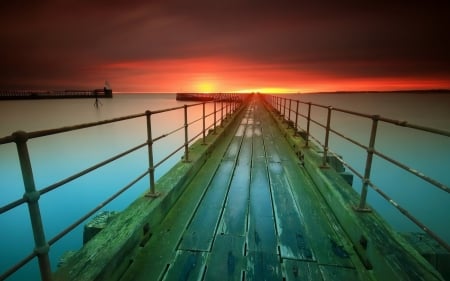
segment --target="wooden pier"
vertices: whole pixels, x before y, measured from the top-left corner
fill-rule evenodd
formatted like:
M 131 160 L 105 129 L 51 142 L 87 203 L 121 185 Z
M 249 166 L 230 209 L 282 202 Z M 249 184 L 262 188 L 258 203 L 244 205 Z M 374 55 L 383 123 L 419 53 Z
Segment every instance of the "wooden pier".
M 57 129 L 27 133 L 20 131 L 0 139 L 0 144 L 16 143 L 26 190 L 25 196 L 0 208 L 0 215 L 26 202 L 29 206 L 31 221 L 42 226 L 38 202 L 40 196 L 94 169 L 144 147 L 148 150 L 149 168 L 103 202 L 49 240 L 45 238 L 42 227 L 33 227 L 33 235 L 38 238 L 33 252 L 0 276 L 3 281 L 35 257 L 39 260 L 41 279 L 47 281 L 70 281 L 106 280 L 110 281 L 153 280 L 281 280 L 351 280 L 444 280 L 448 275 L 446 264 L 449 246 L 437 236 L 433 238 L 444 247 L 439 256 L 431 254 L 434 267 L 401 235 L 394 231 L 377 213 L 364 203 L 363 195 L 356 192 L 342 166 L 336 167 L 327 146 L 320 147 L 308 141 L 309 131 L 303 132 L 291 118 L 291 100 L 286 113 L 286 100 L 280 101 L 277 96 L 265 99 L 260 95 L 230 96 L 226 102 L 214 100 L 213 112 L 206 115 L 204 103 L 183 106 Z M 50 186 L 35 190 L 27 145 L 29 139 L 136 118 L 146 118 L 147 140 L 143 143 Z M 48 253 L 52 245 L 148 174 L 149 191 L 138 198 L 124 210 L 92 221 L 101 225 L 100 229 L 91 229 L 85 235 L 83 248 L 64 256 L 54 273 L 51 267 Z M 165 159 L 155 164 L 153 157 L 153 144 L 169 134 L 152 137 L 152 116 L 176 110 L 184 110 L 184 125 L 177 130 L 185 129 L 184 141 L 178 150 L 184 148 L 183 158 L 155 183 L 154 170 Z M 202 129 L 196 140 L 188 135 L 188 107 L 202 107 Z M 207 128 L 205 121 L 208 116 L 215 121 Z M 327 133 L 329 129 L 331 107 L 327 107 L 328 112 Z M 372 141 L 368 148 L 368 158 L 374 151 Z M 377 116 L 372 119 L 375 126 L 381 118 Z M 450 136 L 449 132 L 435 131 L 439 134 Z M 439 188 L 447 191 L 448 187 L 438 184 Z M 433 232 L 424 228 L 427 234 L 433 236 Z
M 126 214 L 109 229 L 99 234 L 85 252 L 79 254 L 57 272 L 57 280 L 240 280 L 443 280 L 439 273 L 424 260 L 401 236 L 396 234 L 375 212 L 356 212 L 353 207 L 357 202 L 356 194 L 341 176 L 332 169 L 317 168 L 317 174 L 311 177 L 312 166 L 320 166 L 321 158 L 317 159 L 308 152 L 292 149 L 296 146 L 284 136 L 293 133 L 282 129 L 287 125 L 268 110 L 260 98 L 254 98 L 237 119 L 231 132 L 222 136 L 200 170 L 186 183 L 178 199 L 172 204 L 152 211 L 162 218 L 156 223 L 144 223 L 140 246 L 133 250 L 119 250 L 126 257 L 110 263 L 115 265 L 111 270 L 99 269 L 106 261 L 97 262 L 115 253 L 108 250 L 104 255 L 94 252 L 113 244 L 119 233 L 128 231 L 130 220 L 148 207 Z M 329 186 L 325 183 L 331 179 L 334 191 L 324 194 Z M 122 242 L 128 245 L 135 237 Z M 95 260 L 90 259 L 94 253 L 98 255 Z M 301 139 L 293 135 L 292 139 Z

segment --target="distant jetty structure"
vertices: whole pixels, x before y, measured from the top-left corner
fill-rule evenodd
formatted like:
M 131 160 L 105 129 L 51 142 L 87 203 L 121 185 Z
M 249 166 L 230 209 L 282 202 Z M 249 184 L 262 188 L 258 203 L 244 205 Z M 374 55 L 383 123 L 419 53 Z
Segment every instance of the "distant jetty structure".
M 181 101 L 197 101 L 204 102 L 216 100 L 217 101 L 230 101 L 230 100 L 232 96 L 228 93 L 177 93 L 176 96 L 176 100 Z
M 103 89 L 85 90 L 75 90 L 77 89 L 69 90 L 16 90 L 0 89 L 0 100 L 19 100 L 42 99 L 59 99 L 82 98 L 113 98 L 112 89 L 109 87 L 109 83 L 106 82 Z

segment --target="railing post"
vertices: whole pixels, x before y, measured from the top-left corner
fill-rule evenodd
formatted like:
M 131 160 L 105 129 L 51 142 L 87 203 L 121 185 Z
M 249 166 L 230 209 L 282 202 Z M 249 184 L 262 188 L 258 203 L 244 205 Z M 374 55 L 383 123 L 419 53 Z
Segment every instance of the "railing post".
M 285 120 L 286 114 L 286 98 L 283 98 L 284 103 L 283 106 L 283 117 Z
M 281 116 L 281 102 L 280 97 L 277 96 L 276 98 L 277 100 L 277 107 L 276 107 L 280 116 Z
M 289 127 L 289 124 L 291 120 L 291 111 L 292 99 L 289 99 L 289 103 L 288 118 L 288 123 L 287 121 L 288 126 L 286 127 Z
M 298 124 L 299 108 L 299 102 L 297 99 L 296 104 L 296 111 L 295 126 L 294 135 L 297 135 L 298 128 Z
M 307 124 L 307 131 L 306 138 L 305 147 L 308 147 L 309 145 L 310 126 L 311 114 L 311 102 L 308 102 L 308 107 Z
M 224 117 L 223 109 L 224 111 L 223 104 L 223 99 L 222 97 L 221 104 L 221 127 L 225 126 L 224 125 L 224 118 L 223 115 Z
M 205 103 L 204 101 L 202 105 L 203 109 L 202 107 L 203 111 L 203 119 L 202 117 L 203 121 L 203 141 L 202 143 L 203 145 L 206 144 L 205 139 L 206 135 L 205 137 L 205 117 L 206 119 L 205 114 Z
M 151 122 L 151 118 L 152 112 L 148 110 L 144 113 L 146 113 L 147 129 L 147 139 L 148 149 L 149 171 L 150 188 L 149 192 L 144 196 L 149 197 L 157 197 L 160 195 L 155 189 L 155 179 L 154 174 L 155 170 L 154 165 L 153 148 L 152 127 Z
M 323 153 L 323 159 L 322 163 L 321 168 L 327 168 L 329 167 L 328 162 L 328 157 L 329 143 L 329 139 L 330 125 L 332 108 L 330 105 L 328 108 L 327 120 L 325 136 L 324 150 Z
M 216 127 L 217 119 L 216 115 L 217 111 L 216 106 L 216 100 L 214 100 L 214 134 L 216 134 Z
M 366 162 L 365 171 L 362 188 L 361 193 L 360 201 L 359 206 L 355 209 L 358 211 L 370 211 L 370 209 L 366 207 L 366 201 L 368 189 L 368 187 L 370 180 L 371 169 L 374 151 L 375 142 L 376 138 L 377 128 L 379 117 L 379 115 L 376 115 L 372 116 L 372 125 L 370 138 L 369 142 L 369 146 L 367 150 L 367 155 Z
M 187 105 L 184 105 L 184 117 L 185 125 L 184 123 L 185 131 L 185 145 L 184 143 L 185 149 L 184 162 L 189 162 L 189 153 L 188 148 L 189 144 L 188 135 L 188 115 L 187 111 L 188 107 Z
M 34 250 L 37 254 L 41 277 L 42 281 L 48 281 L 52 280 L 51 266 L 48 254 L 50 247 L 46 240 L 40 211 L 39 202 L 40 193 L 36 189 L 32 168 L 27 145 L 28 136 L 27 132 L 19 131 L 13 134 L 17 148 L 18 155 L 20 163 L 25 190 L 24 196 L 27 200 L 29 212 L 35 244 L 35 248 Z

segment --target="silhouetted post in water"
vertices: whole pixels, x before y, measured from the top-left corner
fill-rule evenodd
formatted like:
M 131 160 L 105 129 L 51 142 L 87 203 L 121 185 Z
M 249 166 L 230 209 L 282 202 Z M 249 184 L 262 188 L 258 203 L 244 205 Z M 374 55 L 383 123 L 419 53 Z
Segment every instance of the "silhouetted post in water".
M 98 105 L 102 105 L 103 104 L 99 101 L 98 96 L 98 91 L 96 90 L 94 90 L 94 94 L 95 98 L 94 107 L 98 108 L 100 106 Z M 105 86 L 104 89 L 105 94 L 107 89 Z

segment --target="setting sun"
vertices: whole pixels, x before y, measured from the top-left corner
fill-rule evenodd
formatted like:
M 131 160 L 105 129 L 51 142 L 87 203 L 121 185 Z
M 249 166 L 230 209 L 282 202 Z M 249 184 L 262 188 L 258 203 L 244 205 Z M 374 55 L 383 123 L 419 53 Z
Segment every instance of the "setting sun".
M 215 91 L 216 89 L 215 84 L 209 81 L 205 81 L 197 84 L 196 87 L 198 91 L 198 92 L 205 93 L 211 93 Z

